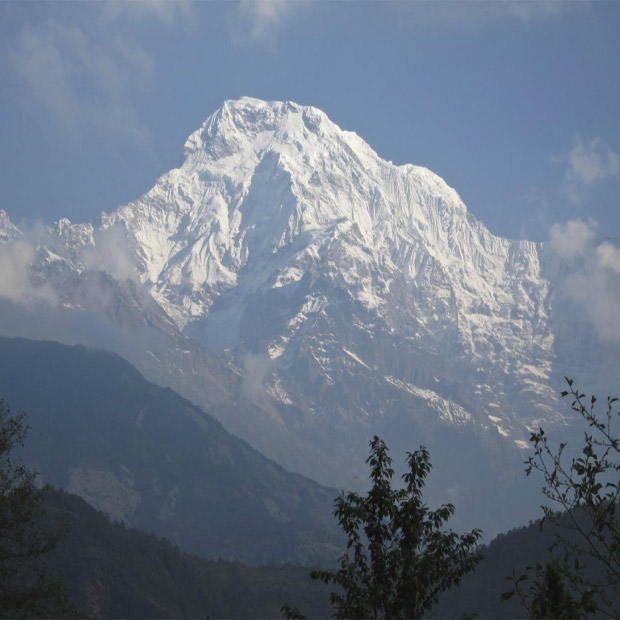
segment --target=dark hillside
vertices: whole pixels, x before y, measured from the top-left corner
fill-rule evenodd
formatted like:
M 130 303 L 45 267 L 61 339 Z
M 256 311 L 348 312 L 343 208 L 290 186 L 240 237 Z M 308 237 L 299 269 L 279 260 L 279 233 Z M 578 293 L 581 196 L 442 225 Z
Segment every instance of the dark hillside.
M 50 567 L 63 575 L 74 603 L 83 614 L 93 618 L 195 618 L 208 616 L 214 618 L 271 618 L 281 616 L 280 608 L 284 601 L 297 605 L 315 617 L 329 617 L 330 611 L 326 587 L 308 579 L 308 569 L 294 566 L 252 568 L 242 564 L 223 561 L 208 561 L 181 552 L 179 548 L 162 539 L 126 527 L 120 523 L 113 523 L 102 513 L 94 510 L 79 497 L 49 488 L 46 503 L 49 516 L 64 518 L 67 525 L 67 536 L 50 558 Z
M 186 551 L 210 558 L 220 557 L 252 563 L 294 561 L 312 564 L 334 560 L 338 554 L 339 537 L 331 511 L 336 491 L 290 473 L 225 431 L 220 423 L 173 391 L 149 384 L 137 370 L 117 355 L 79 346 L 70 347 L 51 342 L 0 338 L 0 394 L 14 411 L 26 411 L 31 429 L 25 449 L 25 462 L 40 471 L 43 481 L 78 494 L 92 505 L 130 526 L 165 536 Z

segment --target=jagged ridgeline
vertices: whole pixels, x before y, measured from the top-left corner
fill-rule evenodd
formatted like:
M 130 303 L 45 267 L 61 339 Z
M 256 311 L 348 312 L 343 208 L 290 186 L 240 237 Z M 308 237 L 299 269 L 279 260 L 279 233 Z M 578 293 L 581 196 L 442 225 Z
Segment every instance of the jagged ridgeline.
M 24 410 L 31 428 L 24 452 L 24 462 L 40 471 L 42 481 L 77 494 L 115 520 L 167 537 L 186 551 L 212 558 L 236 559 L 251 563 L 291 561 L 314 564 L 333 560 L 339 552 L 340 537 L 331 513 L 335 490 L 286 471 L 231 435 L 213 418 L 172 391 L 148 383 L 136 369 L 116 355 L 79 346 L 69 347 L 57 343 L 0 338 L 0 393 L 15 411 Z
M 244 98 L 226 102 L 187 139 L 180 166 L 162 175 L 145 195 L 89 224 L 61 220 L 39 234 L 28 255 L 30 286 L 0 306 L 0 333 L 94 344 L 121 353 L 151 381 L 171 387 L 215 416 L 224 427 L 288 469 L 330 485 L 360 490 L 366 483 L 365 462 L 368 439 L 378 433 L 392 449 L 396 463 L 404 462 L 404 451 L 427 445 L 435 467 L 428 488 L 431 503 L 454 502 L 462 529 L 483 528 L 487 536 L 534 516 L 538 503 L 534 490 L 529 494 L 522 475 L 530 429 L 543 422 L 548 430 L 567 423 L 556 397 L 566 374 L 595 391 L 616 373 L 617 345 L 591 346 L 596 336 L 561 296 L 562 277 L 544 245 L 497 237 L 470 214 L 455 190 L 426 168 L 383 161 L 357 134 L 340 129 L 319 109 L 294 104 Z M 28 242 L 28 236 L 0 215 L 0 238 L 8 245 Z

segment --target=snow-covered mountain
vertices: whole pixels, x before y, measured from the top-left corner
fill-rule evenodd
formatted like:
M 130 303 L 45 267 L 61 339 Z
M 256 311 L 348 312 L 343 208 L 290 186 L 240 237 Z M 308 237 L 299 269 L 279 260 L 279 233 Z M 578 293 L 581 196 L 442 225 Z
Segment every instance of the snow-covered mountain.
M 146 195 L 90 224 L 57 223 L 37 247 L 34 274 L 52 284 L 63 305 L 101 313 L 117 323 L 131 297 L 133 323 L 165 335 L 165 347 L 146 340 L 144 355 L 132 359 L 152 378 L 168 383 L 215 413 L 227 427 L 285 466 L 333 485 L 359 485 L 368 438 L 377 432 L 398 452 L 428 443 L 437 470 L 437 496 L 474 505 L 468 516 L 488 514 L 502 488 L 509 501 L 493 526 L 503 525 L 524 502 L 510 490 L 522 477 L 521 463 L 531 428 L 563 423 L 556 396 L 558 390 L 551 285 L 541 244 L 497 238 L 469 213 L 455 190 L 426 168 L 411 165 L 397 166 L 383 160 L 355 133 L 341 130 L 317 108 L 245 98 L 224 103 L 186 142 L 181 166 L 163 175 Z M 217 365 L 220 394 L 217 399 L 200 387 Z M 9 240 L 20 234 L 4 216 L 0 221 L 0 239 Z M 84 283 L 95 278 L 109 279 L 102 304 L 100 290 Z

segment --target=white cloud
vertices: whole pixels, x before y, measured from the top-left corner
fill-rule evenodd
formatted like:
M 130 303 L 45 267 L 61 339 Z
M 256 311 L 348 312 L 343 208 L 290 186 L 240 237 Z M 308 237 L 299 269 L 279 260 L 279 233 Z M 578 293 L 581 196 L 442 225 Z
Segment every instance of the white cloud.
M 5 297 L 17 302 L 23 301 L 31 288 L 29 271 L 35 255 L 34 247 L 29 242 L 19 240 L 6 244 L 0 244 L 0 297 Z
M 591 251 L 592 244 L 596 236 L 596 225 L 592 222 L 586 223 L 580 220 L 572 220 L 564 224 L 557 223 L 552 226 L 549 233 L 549 243 L 552 250 L 560 259 L 568 261 L 573 261 Z
M 620 155 L 614 151 L 597 136 L 588 140 L 583 140 L 578 134 L 574 140 L 572 147 L 564 159 L 567 163 L 567 168 L 563 182 L 563 190 L 568 199 L 574 204 L 580 203 L 588 187 L 611 178 L 620 178 Z
M 605 242 L 596 248 L 596 252 L 599 265 L 604 268 L 620 273 L 620 250 L 608 242 Z
M 560 260 L 566 262 L 570 269 L 560 286 L 560 294 L 573 302 L 595 329 L 600 339 L 620 342 L 620 249 L 608 242 L 597 244 L 595 240 L 595 224 L 575 220 L 563 225 L 556 224 L 552 227 L 550 237 L 550 248 Z
M 290 0 L 241 0 L 231 17 L 231 33 L 234 44 L 261 44 L 270 47 L 274 46 L 279 33 L 294 11 L 302 7 L 303 3 Z
M 130 19 L 138 20 L 146 18 L 151 18 L 172 26 L 179 18 L 188 18 L 191 14 L 191 9 L 193 4 L 193 0 L 106 0 L 102 5 L 103 14 L 109 20 Z
M 26 23 L 14 42 L 12 53 L 13 66 L 27 87 L 34 100 L 47 109 L 76 137 L 86 128 L 94 127 L 109 137 L 143 143 L 148 142 L 148 131 L 138 120 L 131 98 L 133 91 L 150 83 L 156 74 L 153 58 L 140 46 L 119 34 L 107 34 L 96 37 L 88 36 L 84 30 L 74 25 L 66 25 L 53 20 L 35 26 Z
M 121 282 L 129 279 L 137 281 L 138 277 L 135 260 L 128 251 L 127 232 L 122 225 L 118 224 L 105 229 L 95 231 L 93 238 L 95 246 L 86 246 L 81 253 L 80 258 L 86 268 L 105 271 Z

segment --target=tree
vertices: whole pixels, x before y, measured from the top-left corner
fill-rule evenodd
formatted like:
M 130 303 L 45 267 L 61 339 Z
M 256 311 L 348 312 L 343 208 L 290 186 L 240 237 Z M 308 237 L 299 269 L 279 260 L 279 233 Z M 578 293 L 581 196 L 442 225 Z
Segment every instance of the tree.
M 506 579 L 513 582 L 513 589 L 501 595 L 502 600 L 506 600 L 516 593 L 527 612 L 529 620 L 581 620 L 587 618 L 589 613 L 594 611 L 592 600 L 592 592 L 588 591 L 578 600 L 573 596 L 573 592 L 567 586 L 565 562 L 555 557 L 543 565 L 538 562 L 533 566 L 527 566 L 525 573 L 518 576 L 515 571 Z
M 370 455 L 366 462 L 370 465 L 372 487 L 365 498 L 352 492 L 336 497 L 334 514 L 347 537 L 347 549 L 340 559 L 340 569 L 336 572 L 321 570 L 312 572 L 310 577 L 338 587 L 330 595 L 335 618 L 420 618 L 437 603 L 439 594 L 460 582 L 461 578 L 476 567 L 482 557 L 475 551 L 482 532 L 475 530 L 462 536 L 441 529 L 454 513 L 454 506 L 449 503 L 431 511 L 423 501 L 422 490 L 431 467 L 429 452 L 423 447 L 407 456 L 408 472 L 403 476 L 404 488 L 392 489 L 391 482 L 394 473 L 385 443 L 376 435 L 370 443 Z M 297 610 L 284 606 L 283 610 L 289 619 L 302 617 Z
M 614 411 L 618 398 L 607 397 L 607 411 L 601 415 L 595 411 L 596 396 L 588 397 L 575 388 L 571 379 L 566 378 L 569 389 L 561 394 L 572 398 L 571 408 L 587 425 L 582 449 L 577 456 L 566 457 L 567 443 L 561 443 L 555 449 L 542 428 L 530 435 L 535 454 L 526 461 L 526 475 L 536 471 L 542 473 L 544 480 L 542 492 L 551 502 L 552 506 L 543 506 L 544 517 L 541 523 L 550 522 L 557 528 L 556 539 L 550 551 L 560 550 L 561 556 L 555 561 L 556 582 L 567 583 L 579 611 L 578 616 L 585 616 L 589 613 L 615 618 L 620 617 L 620 523 L 618 515 L 618 504 L 620 497 L 620 435 L 619 431 L 620 412 Z M 534 591 L 539 591 L 549 574 L 538 567 L 535 572 L 530 568 L 524 575 L 510 577 L 514 584 L 513 590 L 505 594 L 505 598 L 517 591 L 531 616 L 536 610 L 533 605 L 536 600 L 524 594 L 523 583 L 529 580 L 534 584 Z
M 42 505 L 44 491 L 35 486 L 36 472 L 28 470 L 14 456 L 15 449 L 23 444 L 29 428 L 26 424 L 24 414 L 13 415 L 7 405 L 0 398 L 0 617 L 15 617 L 67 615 L 73 611 L 67 604 L 65 592 L 60 582 L 47 576 L 42 560 L 58 543 L 63 531 L 56 526 L 44 523 L 45 513 Z

